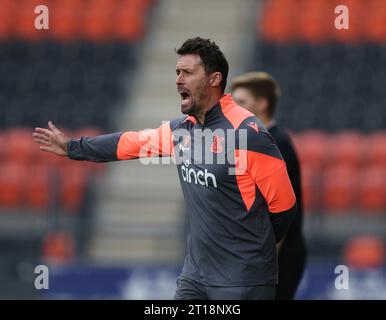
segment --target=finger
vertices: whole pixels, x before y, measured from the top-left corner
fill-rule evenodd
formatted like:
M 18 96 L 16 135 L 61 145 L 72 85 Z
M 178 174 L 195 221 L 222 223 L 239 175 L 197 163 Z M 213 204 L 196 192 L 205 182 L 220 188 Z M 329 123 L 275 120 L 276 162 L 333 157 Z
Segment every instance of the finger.
M 47 135 L 37 133 L 33 133 L 32 135 L 34 139 L 35 138 L 47 141 L 51 141 L 50 137 L 46 136 Z
M 56 134 L 60 134 L 61 133 L 60 130 L 58 130 L 54 124 L 50 121 L 48 123 L 49 128 Z
M 50 136 L 50 138 L 53 134 L 53 132 L 48 129 L 42 128 L 35 128 L 35 132 L 38 133 L 45 134 L 43 135 Z
M 38 139 L 34 139 L 36 143 L 41 144 L 48 146 L 52 146 L 52 145 L 51 143 L 44 140 Z
M 52 142 L 50 141 L 44 140 L 46 139 L 33 138 L 35 142 L 36 143 L 40 144 L 51 145 L 52 147 Z
M 52 152 L 52 148 L 48 146 L 41 146 L 39 147 L 41 151 L 50 152 Z

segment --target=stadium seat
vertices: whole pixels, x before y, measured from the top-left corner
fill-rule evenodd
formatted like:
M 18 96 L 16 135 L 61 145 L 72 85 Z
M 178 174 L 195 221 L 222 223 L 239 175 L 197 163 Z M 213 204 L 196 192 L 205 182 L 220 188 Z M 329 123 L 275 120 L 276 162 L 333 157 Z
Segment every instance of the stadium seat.
M 114 11 L 114 7 L 115 1 L 97 0 L 91 0 L 88 4 L 81 21 L 81 28 L 83 37 L 90 40 L 95 41 L 103 41 L 108 39 L 111 33 L 111 23 Z
M 113 30 L 111 34 L 112 38 L 118 41 L 137 41 L 143 36 L 145 29 L 144 22 L 145 24 L 143 13 L 130 10 L 121 10 L 114 15 L 113 22 Z
M 296 26 L 292 23 L 294 20 L 294 16 L 299 9 L 298 2 L 289 0 L 281 0 L 279 1 L 275 1 L 265 2 L 264 13 L 261 17 L 261 20 L 257 18 L 257 29 L 262 31 L 262 37 L 266 40 L 276 42 L 280 42 L 284 43 L 292 40 L 295 38 Z
M 299 24 L 297 30 L 299 40 L 310 43 L 321 43 L 325 42 L 328 35 L 328 24 L 325 23 L 328 17 L 325 2 L 321 2 L 309 1 L 305 8 L 302 8 L 302 13 L 298 17 L 298 22 Z
M 365 28 L 365 36 L 370 42 L 379 43 L 384 43 L 386 38 L 386 27 L 385 23 L 386 17 L 386 7 L 385 2 L 377 2 L 380 4 L 382 3 L 382 5 L 374 6 L 372 10 L 367 14 L 363 16 Z
M 375 166 L 363 168 L 360 174 L 358 189 L 358 202 L 360 208 L 363 213 L 370 214 L 386 214 L 386 166 Z
M 380 84 L 385 81 L 385 73 L 380 71 L 386 69 L 386 2 L 382 0 L 373 0 L 366 2 L 358 0 L 343 0 L 339 4 L 349 6 L 349 30 L 336 30 L 334 23 L 336 16 L 334 9 L 338 3 L 320 0 L 295 1 L 287 0 L 264 1 L 263 12 L 259 12 L 256 20 L 258 36 L 255 59 L 249 70 L 264 70 L 274 75 L 283 89 L 283 95 L 279 102 L 280 106 L 290 106 L 291 110 L 296 109 L 296 114 L 289 112 L 278 112 L 278 120 L 288 128 L 298 131 L 313 129 L 319 129 L 333 132 L 350 129 L 368 132 L 386 129 L 386 110 L 380 102 L 386 100 L 386 92 Z M 331 21 L 331 24 L 319 23 L 323 21 Z
M 6 161 L 6 160 L 7 154 L 6 156 L 7 150 L 7 146 L 6 135 L 4 131 L 2 130 L 0 130 L 0 164 Z
M 258 28 L 263 30 L 263 36 L 265 40 L 271 41 L 275 41 L 284 42 L 292 40 L 293 36 L 293 30 L 290 22 L 291 18 L 288 12 L 279 11 L 273 11 L 264 15 L 262 20 L 261 27 L 259 22 Z
M 0 208 L 13 209 L 19 208 L 24 205 L 25 201 L 24 195 L 25 193 L 25 188 L 24 182 L 26 178 L 26 171 L 24 165 L 16 163 L 3 162 L 0 167 Z
M 321 207 L 320 196 L 320 174 L 321 176 L 320 168 L 318 167 L 307 164 L 301 166 L 301 172 L 302 190 L 304 210 L 305 214 L 311 214 L 314 212 L 320 212 L 324 209 Z
M 43 244 L 42 253 L 43 259 L 47 262 L 51 264 L 64 264 L 69 263 L 73 260 L 75 253 L 75 245 L 74 241 L 73 236 L 70 232 L 62 231 L 54 231 L 47 234 L 44 239 Z
M 6 40 L 11 37 L 12 29 L 11 21 L 15 10 L 15 1 L 11 0 L 2 0 L 1 2 L 0 19 L 0 41 L 2 41 Z
M 39 209 L 38 212 L 45 213 L 48 211 L 50 204 L 50 200 L 54 199 L 53 188 L 52 172 L 50 168 L 43 164 L 36 164 L 26 167 L 27 178 L 25 180 L 25 188 L 26 206 L 35 209 Z
M 120 0 L 118 8 L 120 9 L 118 10 L 125 10 L 125 8 L 133 8 L 137 11 L 142 12 L 149 10 L 153 2 L 153 0 Z
M 35 27 L 35 17 L 36 19 L 35 10 L 36 6 L 41 5 L 41 1 L 37 0 L 24 0 L 20 1 L 14 14 L 16 23 L 15 26 L 15 36 L 20 39 L 26 39 L 30 41 L 35 41 L 43 38 L 47 36 L 49 31 L 43 29 L 38 31 Z
M 62 208 L 64 208 L 70 214 L 76 214 L 80 208 L 84 199 L 85 194 L 86 182 L 86 174 L 87 170 L 83 167 L 76 164 L 78 163 L 73 161 L 68 163 L 62 167 L 59 173 L 59 200 Z
M 111 125 L 110 118 L 114 115 L 111 111 L 115 104 L 122 96 L 125 91 L 120 88 L 123 84 L 121 77 L 125 70 L 133 67 L 133 46 L 126 43 L 114 43 L 106 44 L 86 43 L 67 45 L 60 45 L 50 42 L 38 42 L 24 45 L 20 42 L 0 43 L 0 73 L 9 75 L 0 79 L 0 101 L 2 105 L 0 112 L 0 128 L 19 126 L 45 126 L 50 119 L 60 126 L 65 126 L 73 129 L 93 125 L 107 129 Z
M 55 1 L 53 7 L 51 11 L 54 18 L 51 21 L 50 38 L 61 41 L 68 41 L 78 39 L 80 35 L 79 34 L 81 15 L 84 11 L 83 7 L 82 2 L 75 0 L 69 0 L 65 1 Z
M 357 208 L 357 189 L 354 187 L 358 185 L 358 171 L 352 167 L 349 167 L 344 164 L 338 164 L 336 165 L 331 165 L 323 171 L 322 176 L 323 187 L 322 192 L 322 200 L 324 204 L 326 214 L 346 214 Z
M 386 131 L 380 131 L 372 134 L 368 136 L 366 140 L 366 144 L 367 148 L 365 149 L 366 153 L 366 163 L 368 166 L 377 165 L 386 168 Z
M 32 129 L 24 128 L 20 127 L 20 128 L 15 127 L 7 131 L 5 138 L 7 142 L 7 161 L 14 163 L 30 163 L 34 161 L 38 153 L 38 149 L 35 144 L 32 138 Z
M 312 166 L 317 168 L 321 168 L 328 156 L 329 145 L 329 141 L 328 136 L 324 132 L 316 130 L 309 130 L 301 134 L 301 135 L 297 140 L 296 145 L 301 165 L 307 165 Z
M 359 236 L 356 236 L 350 239 L 346 244 L 344 248 L 343 255 L 343 260 L 345 264 L 353 268 L 360 269 L 370 269 L 378 268 L 383 266 L 385 262 L 385 245 L 383 240 L 379 237 L 372 235 L 363 235 Z
M 334 135 L 331 139 L 331 147 L 329 150 L 329 155 L 328 159 L 329 163 L 335 165 L 340 164 L 357 168 L 362 164 L 364 153 L 364 147 L 365 141 L 360 132 L 353 131 L 342 131 Z

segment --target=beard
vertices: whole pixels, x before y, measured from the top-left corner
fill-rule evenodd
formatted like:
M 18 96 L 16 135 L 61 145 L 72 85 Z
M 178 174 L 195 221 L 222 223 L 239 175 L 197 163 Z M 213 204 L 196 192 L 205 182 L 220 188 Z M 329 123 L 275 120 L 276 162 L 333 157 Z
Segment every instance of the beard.
M 181 111 L 183 114 L 192 115 L 193 115 L 195 110 L 196 110 L 196 105 L 193 100 L 188 104 L 182 104 L 181 102 Z
M 189 90 L 183 87 L 179 87 L 178 90 L 181 96 L 181 111 L 183 114 L 192 115 L 196 115 L 200 110 L 203 106 L 206 103 L 204 103 L 207 99 L 209 94 L 206 89 L 207 83 L 201 83 L 201 86 L 195 89 L 196 94 L 195 95 Z

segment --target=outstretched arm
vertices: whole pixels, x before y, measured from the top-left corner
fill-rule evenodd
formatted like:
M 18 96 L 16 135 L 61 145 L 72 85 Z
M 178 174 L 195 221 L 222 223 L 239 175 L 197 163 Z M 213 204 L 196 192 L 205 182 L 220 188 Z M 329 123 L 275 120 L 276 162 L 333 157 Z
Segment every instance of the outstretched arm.
M 92 137 L 83 137 L 79 139 L 70 139 L 67 137 L 49 121 L 48 129 L 40 128 L 36 128 L 33 134 L 34 140 L 41 145 L 40 150 L 63 156 L 67 156 L 71 159 L 78 160 L 86 160 L 96 162 L 103 162 L 134 159 L 141 157 L 170 156 L 172 152 L 171 131 L 168 123 L 163 124 L 160 128 L 140 131 L 134 131 L 120 132 Z

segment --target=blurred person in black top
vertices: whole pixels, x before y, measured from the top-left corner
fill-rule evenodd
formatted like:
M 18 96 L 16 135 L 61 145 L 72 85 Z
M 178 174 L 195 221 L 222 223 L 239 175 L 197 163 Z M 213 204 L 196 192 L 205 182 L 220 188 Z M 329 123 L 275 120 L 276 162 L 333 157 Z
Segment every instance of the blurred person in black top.
M 302 233 L 302 223 L 303 211 L 300 168 L 298 158 L 288 133 L 276 123 L 274 117 L 277 101 L 281 93 L 281 91 L 277 83 L 268 73 L 262 72 L 250 72 L 235 78 L 232 83 L 232 93 L 234 101 L 239 105 L 254 113 L 262 122 L 276 142 L 287 166 L 287 170 L 297 199 L 298 209 L 294 219 L 285 237 L 278 245 L 279 253 L 278 257 L 279 265 L 278 286 L 276 294 L 276 299 L 283 300 L 293 299 L 296 293 L 297 288 L 301 280 L 305 265 L 307 252 L 304 239 Z

